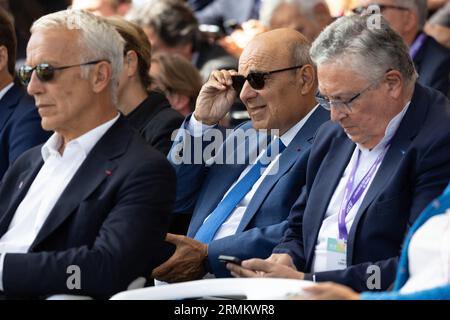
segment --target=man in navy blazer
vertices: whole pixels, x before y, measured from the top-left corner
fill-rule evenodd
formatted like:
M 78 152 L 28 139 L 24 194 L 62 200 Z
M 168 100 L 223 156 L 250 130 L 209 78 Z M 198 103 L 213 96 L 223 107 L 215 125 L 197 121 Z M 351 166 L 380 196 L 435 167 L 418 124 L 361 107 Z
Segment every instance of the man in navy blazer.
M 317 106 L 314 96 L 317 86 L 315 69 L 309 57 L 307 40 L 297 31 L 290 29 L 278 29 L 257 36 L 245 49 L 240 61 L 239 73 L 225 70 L 213 72 L 208 82 L 202 88 L 195 111 L 177 137 L 168 158 L 174 163 L 177 174 L 177 198 L 175 208 L 175 214 L 193 214 L 187 237 L 169 234 L 167 240 L 177 246 L 173 256 L 161 266 L 154 270 L 153 275 L 156 279 L 171 282 L 183 281 L 200 278 L 208 271 L 218 277 L 227 277 L 229 273 L 218 259 L 221 254 L 237 256 L 242 259 L 254 256 L 267 257 L 280 240 L 287 226 L 286 218 L 305 181 L 305 170 L 310 147 L 317 128 L 329 118 L 328 112 Z M 239 191 L 238 198 L 222 222 L 214 229 L 206 223 L 228 202 L 228 196 L 248 181 L 252 168 L 256 168 L 255 157 L 264 153 L 268 138 L 266 130 L 279 130 L 277 135 L 286 148 L 278 158 L 274 157 L 262 175 L 258 176 L 245 191 Z M 246 106 L 252 120 L 231 131 L 223 144 L 216 141 L 223 141 L 221 131 L 214 127 L 227 112 L 241 87 L 240 98 Z M 214 145 L 219 146 L 211 163 L 202 159 Z M 209 241 L 199 235 L 203 232 L 211 232 Z M 216 137 L 212 144 L 210 138 L 212 134 Z
M 123 40 L 114 28 L 96 16 L 83 11 L 65 10 L 42 17 L 33 24 L 31 37 L 28 44 L 26 65 L 20 69 L 19 76 L 35 99 L 45 129 L 56 131 L 43 146 L 36 147 L 23 154 L 6 173 L 0 185 L 0 293 L 10 297 L 43 297 L 55 294 L 85 295 L 103 298 L 124 290 L 139 277 L 148 277 L 152 269 L 166 259 L 164 237 L 167 230 L 175 192 L 175 177 L 173 169 L 165 157 L 147 144 L 118 112 L 114 102 L 123 56 Z
M 12 21 L 4 10 L 0 8 L 0 116 L 0 181 L 8 168 L 14 161 L 19 156 L 25 151 L 32 147 L 42 143 L 48 138 L 50 134 L 42 129 L 40 122 L 41 120 L 32 98 L 28 96 L 19 83 L 13 83 L 14 76 L 15 72 L 16 42 L 14 27 Z
M 331 109 L 331 119 L 336 123 L 328 122 L 319 129 L 308 161 L 306 186 L 289 215 L 289 227 L 282 242 L 275 248 L 271 257 L 265 261 L 258 259 L 243 261 L 242 268 L 227 264 L 234 276 L 256 276 L 283 277 L 321 281 L 333 281 L 350 286 L 357 291 L 386 290 L 394 280 L 399 255 L 405 233 L 428 203 L 443 191 L 450 177 L 450 102 L 439 92 L 417 83 L 414 67 L 406 46 L 400 37 L 382 19 L 379 28 L 368 28 L 369 15 L 354 16 L 339 19 L 328 27 L 313 44 L 311 54 L 318 67 L 320 93 L 317 98 L 326 107 Z

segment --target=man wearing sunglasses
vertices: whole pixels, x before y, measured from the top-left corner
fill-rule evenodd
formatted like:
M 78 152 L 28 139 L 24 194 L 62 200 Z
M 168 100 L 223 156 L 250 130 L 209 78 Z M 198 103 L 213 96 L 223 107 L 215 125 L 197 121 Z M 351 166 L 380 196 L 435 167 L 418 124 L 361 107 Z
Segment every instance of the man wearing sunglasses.
M 14 81 L 15 73 L 16 47 L 16 40 L 13 21 L 4 10 L 0 6 L 0 181 L 8 168 L 15 160 L 19 156 L 28 149 L 44 142 L 51 134 L 43 130 L 40 124 L 41 120 L 35 107 L 33 99 L 28 96 L 18 81 Z
M 391 285 L 395 277 L 398 258 L 405 232 L 427 205 L 444 190 L 450 175 L 450 101 L 440 92 L 417 83 L 415 70 L 407 48 L 401 37 L 382 18 L 379 29 L 367 28 L 368 15 L 355 15 L 339 19 L 324 30 L 312 45 L 311 55 L 318 68 L 319 90 L 318 100 L 323 107 L 331 110 L 331 120 L 320 128 L 316 136 L 308 162 L 307 183 L 289 216 L 289 227 L 282 242 L 275 249 L 268 260 L 254 259 L 241 262 L 243 268 L 228 264 L 233 275 L 251 277 L 263 276 L 337 282 L 352 287 L 355 291 L 385 290 Z
M 169 261 L 154 270 L 153 276 L 160 280 L 174 282 L 197 279 L 209 272 L 218 277 L 227 277 L 229 273 L 218 259 L 221 254 L 237 256 L 242 259 L 253 256 L 266 257 L 280 240 L 287 226 L 286 218 L 293 203 L 305 182 L 305 165 L 316 129 L 329 118 L 329 113 L 318 105 L 314 98 L 317 87 L 315 68 L 309 56 L 309 44 L 301 34 L 292 29 L 277 29 L 257 36 L 248 44 L 240 58 L 239 72 L 223 70 L 213 72 L 198 97 L 194 114 L 186 120 L 183 132 L 177 136 L 169 156 L 177 171 L 177 198 L 175 208 L 176 214 L 193 213 L 187 237 L 169 234 L 167 240 L 176 245 L 176 251 Z M 212 162 L 192 163 L 187 155 L 196 156 L 190 149 L 199 140 L 202 146 L 201 153 L 212 145 L 207 138 L 211 133 L 218 133 L 217 124 L 228 112 L 238 93 L 252 120 L 234 130 L 222 145 Z M 278 151 L 264 167 L 260 161 L 273 145 Z M 277 130 L 274 136 L 267 139 L 264 130 Z M 245 156 L 245 162 L 241 163 L 226 160 Z M 250 132 L 256 133 L 245 140 L 238 139 Z M 257 140 L 271 145 L 257 148 Z M 252 163 L 251 154 L 259 156 Z M 252 145 L 246 150 L 246 143 Z M 236 138 L 240 143 L 233 144 Z
M 34 96 L 44 129 L 56 131 L 45 144 L 30 150 L 18 159 L 6 174 L 0 186 L 0 290 L 8 297 L 43 297 L 54 294 L 85 295 L 104 298 L 123 290 L 138 277 L 148 276 L 152 269 L 168 258 L 162 252 L 175 188 L 173 169 L 163 155 L 145 143 L 118 112 L 116 106 L 117 85 L 123 63 L 123 40 L 114 28 L 100 18 L 83 11 L 65 10 L 42 17 L 33 24 L 27 50 L 26 65 L 20 68 L 19 77 L 27 87 L 28 93 Z
M 381 8 L 381 13 L 395 31 L 400 34 L 409 47 L 410 54 L 414 62 L 416 69 L 419 74 L 418 82 L 424 85 L 432 87 L 448 95 L 450 87 L 450 50 L 441 45 L 432 37 L 423 31 L 427 17 L 427 0 L 359 0 L 360 6 L 355 8 L 354 12 L 360 14 L 370 5 L 377 5 Z

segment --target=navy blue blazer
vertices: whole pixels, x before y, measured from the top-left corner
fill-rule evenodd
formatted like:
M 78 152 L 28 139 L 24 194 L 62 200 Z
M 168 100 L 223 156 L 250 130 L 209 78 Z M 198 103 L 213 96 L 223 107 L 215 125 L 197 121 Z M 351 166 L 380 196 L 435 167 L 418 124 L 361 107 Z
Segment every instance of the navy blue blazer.
M 394 280 L 399 256 L 405 233 L 428 203 L 442 192 L 450 179 L 450 101 L 440 93 L 430 88 L 416 84 L 415 90 L 410 106 L 393 138 L 392 143 L 377 172 L 356 216 L 350 231 L 347 246 L 347 269 L 315 273 L 316 281 L 331 281 L 341 283 L 351 287 L 358 291 L 367 291 L 366 281 L 373 273 L 367 273 L 368 267 L 376 263 L 381 269 L 381 289 L 385 291 Z M 289 227 L 282 242 L 274 249 L 274 253 L 288 253 L 299 270 L 307 273 L 305 279 L 312 279 L 311 268 L 319 231 L 330 200 L 353 153 L 355 145 L 337 123 L 327 122 L 318 132 L 308 161 L 306 186 L 293 208 L 288 219 Z
M 8 296 L 34 297 L 56 294 L 74 294 L 105 298 L 124 290 L 135 279 L 140 276 L 149 277 L 153 268 L 165 261 L 169 255 L 164 240 L 175 195 L 175 175 L 173 169 L 162 154 L 151 147 L 136 133 L 122 116 L 105 134 L 94 147 L 59 198 L 31 246 L 26 254 L 9 253 L 5 256 L 3 272 L 4 293 Z M 5 234 L 17 208 L 23 199 L 43 164 L 40 147 L 35 147 L 22 155 L 7 172 L 0 186 L 0 238 Z M 69 290 L 66 283 L 70 275 L 66 271 L 70 265 L 79 265 L 81 272 L 81 289 Z
M 440 91 L 445 95 L 449 96 L 450 92 L 450 50 L 438 43 L 435 39 L 430 36 L 428 36 L 423 45 L 417 53 L 413 60 L 417 71 L 419 74 L 418 82 L 423 85 L 429 86 Z
M 41 119 L 37 111 L 33 98 L 29 96 L 18 84 L 14 84 L 13 86 L 0 101 L 0 181 L 8 168 L 14 161 L 19 156 L 25 151 L 46 141 L 51 133 L 43 130 L 41 126 Z
M 320 125 L 329 119 L 329 113 L 319 107 L 311 116 L 281 155 L 279 161 L 279 169 L 277 173 L 266 177 L 261 184 L 248 205 L 235 235 L 230 236 L 210 242 L 208 249 L 208 262 L 212 272 L 218 277 L 229 277 L 230 273 L 217 258 L 221 254 L 233 255 L 244 259 L 257 256 L 263 258 L 269 256 L 273 248 L 280 240 L 287 226 L 287 218 L 290 208 L 299 194 L 305 182 L 306 164 L 314 135 Z M 248 165 L 214 164 L 210 166 L 181 164 L 175 166 L 177 177 L 177 198 L 175 208 L 176 213 L 194 212 L 188 231 L 188 236 L 193 238 L 205 219 L 217 206 L 227 191 Z M 235 146 L 229 157 L 237 157 L 241 146 Z M 246 122 L 238 128 L 246 130 L 251 128 L 251 122 Z M 183 142 L 177 140 L 171 152 L 176 150 L 176 145 Z M 233 134 L 227 140 L 233 139 Z M 182 137 L 184 142 L 188 138 Z

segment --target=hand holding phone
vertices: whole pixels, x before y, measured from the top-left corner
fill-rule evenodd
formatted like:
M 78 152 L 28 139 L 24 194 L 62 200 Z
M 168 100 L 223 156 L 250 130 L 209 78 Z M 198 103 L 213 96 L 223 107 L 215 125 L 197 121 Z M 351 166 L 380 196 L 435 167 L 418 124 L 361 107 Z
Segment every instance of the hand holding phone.
M 234 256 L 220 255 L 219 254 L 218 260 L 224 263 L 233 263 L 239 265 L 241 265 L 242 260 Z

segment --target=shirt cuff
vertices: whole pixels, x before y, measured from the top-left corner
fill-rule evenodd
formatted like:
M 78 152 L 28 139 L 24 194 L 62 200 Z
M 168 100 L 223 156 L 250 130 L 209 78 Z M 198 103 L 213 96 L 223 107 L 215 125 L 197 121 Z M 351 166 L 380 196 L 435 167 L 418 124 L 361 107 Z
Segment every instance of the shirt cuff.
M 194 137 L 201 137 L 204 133 L 206 131 L 214 127 L 214 125 L 208 125 L 204 124 L 196 119 L 194 113 L 193 113 L 189 120 L 187 127 L 189 133 Z
M 6 254 L 2 253 L 0 253 L 0 291 L 4 291 L 3 282 L 3 269 L 4 261 Z

